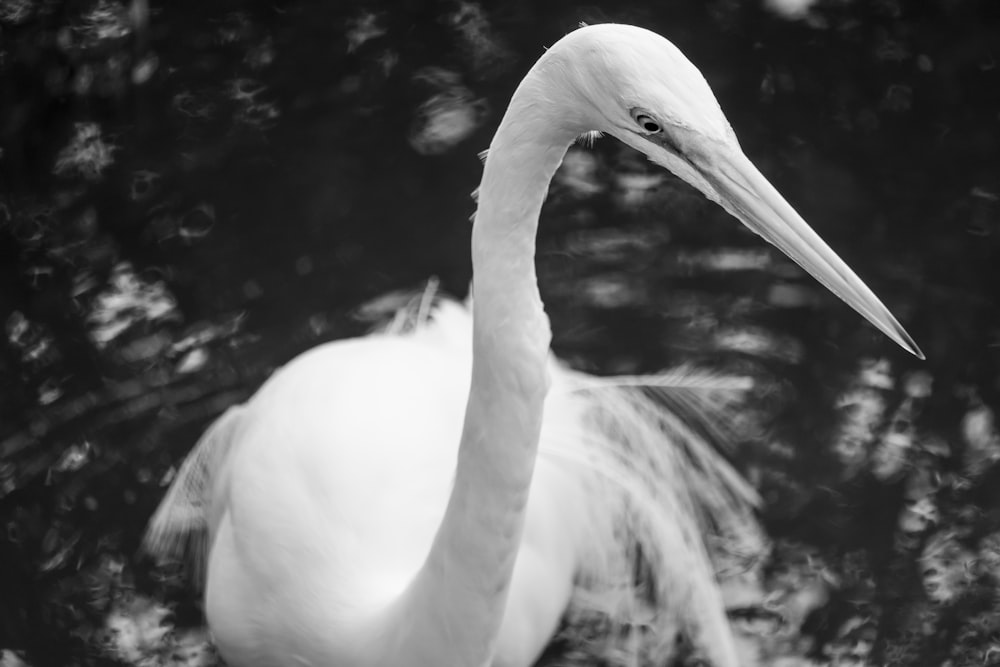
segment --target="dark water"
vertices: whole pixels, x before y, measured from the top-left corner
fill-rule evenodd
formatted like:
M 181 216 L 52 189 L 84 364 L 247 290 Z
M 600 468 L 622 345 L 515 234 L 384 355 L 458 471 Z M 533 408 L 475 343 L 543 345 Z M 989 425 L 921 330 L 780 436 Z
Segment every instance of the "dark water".
M 320 341 L 361 333 L 378 307 L 361 307 L 389 291 L 418 288 L 437 275 L 444 290 L 462 297 L 470 279 L 468 245 L 479 158 L 516 83 L 544 47 L 579 23 L 614 20 L 645 26 L 672 39 L 705 73 L 749 155 L 804 216 L 883 298 L 925 350 L 927 363 L 906 355 L 711 203 L 608 139 L 572 151 L 551 190 L 540 232 L 538 270 L 559 353 L 577 366 L 597 373 L 650 371 L 688 361 L 753 375 L 758 383 L 738 459 L 768 500 L 763 513 L 777 545 L 771 579 L 795 578 L 808 560 L 827 582 L 801 628 L 826 659 L 851 642 L 873 642 L 872 664 L 992 664 L 991 643 L 997 635 L 999 439 L 993 422 L 1000 346 L 1000 5 L 990 0 L 763 2 L 756 0 L 678 0 L 670 3 L 320 2 L 40 2 L 0 0 L 0 315 L 5 323 L 0 414 L 0 648 L 17 649 L 31 665 L 139 663 L 102 645 L 109 614 L 138 595 L 175 600 L 178 625 L 198 623 L 198 611 L 183 579 L 155 571 L 135 554 L 143 525 L 162 494 L 161 481 L 213 416 L 251 393 L 273 368 Z M 768 7 L 810 6 L 797 18 Z

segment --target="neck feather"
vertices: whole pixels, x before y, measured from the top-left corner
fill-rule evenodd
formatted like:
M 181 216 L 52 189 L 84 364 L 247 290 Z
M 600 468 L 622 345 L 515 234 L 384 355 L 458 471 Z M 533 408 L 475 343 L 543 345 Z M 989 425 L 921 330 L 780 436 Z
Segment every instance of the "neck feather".
M 474 339 L 472 377 L 453 490 L 442 522 L 426 561 L 407 593 L 414 635 L 418 645 L 442 647 L 443 654 L 425 656 L 429 664 L 489 665 L 503 614 L 514 564 L 520 545 L 527 501 L 538 447 L 544 401 L 548 389 L 547 358 L 551 334 L 539 295 L 534 264 L 535 242 L 539 214 L 550 182 L 577 130 L 563 122 L 558 103 L 539 93 L 548 86 L 537 66 L 520 85 L 491 144 L 479 192 L 479 206 L 472 234 Z M 407 664 L 417 664 L 415 655 L 409 654 Z

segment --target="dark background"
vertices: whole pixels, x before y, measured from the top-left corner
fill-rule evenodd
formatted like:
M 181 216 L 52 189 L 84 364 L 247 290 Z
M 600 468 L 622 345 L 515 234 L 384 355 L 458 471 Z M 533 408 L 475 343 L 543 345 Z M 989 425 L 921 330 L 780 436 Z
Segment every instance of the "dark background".
M 893 310 L 928 355 L 925 363 L 909 356 L 709 202 L 609 139 L 572 151 L 551 190 L 540 230 L 538 267 L 557 354 L 594 373 L 649 372 L 688 361 L 755 377 L 735 458 L 766 498 L 763 518 L 776 547 L 763 572 L 768 586 L 792 600 L 804 590 L 820 592 L 781 626 L 802 641 L 780 649 L 838 665 L 850 655 L 877 664 L 999 664 L 1000 442 L 994 423 L 1000 354 L 1000 4 L 992 0 L 890 0 L 606 2 L 201 2 L 0 0 L 0 317 L 5 333 L 0 349 L 0 647 L 17 651 L 32 665 L 172 663 L 151 640 L 133 655 L 114 642 L 108 628 L 171 601 L 176 627 L 199 625 L 197 602 L 185 578 L 152 567 L 137 551 L 142 528 L 162 494 L 164 476 L 187 452 L 208 420 L 247 395 L 277 366 L 317 342 L 358 334 L 401 301 L 374 298 L 439 277 L 444 291 L 464 297 L 470 276 L 468 245 L 479 159 L 516 83 L 544 48 L 581 22 L 634 22 L 669 37 L 704 71 L 751 159 Z

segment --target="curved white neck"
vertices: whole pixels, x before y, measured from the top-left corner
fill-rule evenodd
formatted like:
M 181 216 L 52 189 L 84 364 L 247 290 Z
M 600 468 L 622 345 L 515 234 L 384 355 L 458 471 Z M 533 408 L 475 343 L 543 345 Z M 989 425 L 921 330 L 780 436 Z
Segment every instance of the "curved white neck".
M 558 102 L 537 93 L 549 89 L 542 70 L 537 65 L 517 89 L 490 147 L 479 192 L 479 206 L 472 233 L 474 350 L 472 377 L 453 490 L 444 517 L 428 557 L 400 608 L 412 610 L 412 643 L 422 652 L 441 648 L 440 655 L 406 655 L 406 665 L 487 665 L 491 658 L 504 610 L 515 560 L 520 546 L 527 500 L 538 447 L 544 400 L 549 386 L 546 365 L 551 334 L 538 291 L 534 264 L 535 242 L 539 213 L 551 180 L 571 142 L 577 134 L 562 121 Z

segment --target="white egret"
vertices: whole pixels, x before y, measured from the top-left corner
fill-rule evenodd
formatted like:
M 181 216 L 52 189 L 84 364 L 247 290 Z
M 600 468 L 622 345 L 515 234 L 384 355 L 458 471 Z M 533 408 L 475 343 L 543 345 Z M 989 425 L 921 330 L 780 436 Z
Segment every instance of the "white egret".
M 231 409 L 211 427 L 187 459 L 151 524 L 146 545 L 158 553 L 177 553 L 194 538 L 196 557 L 206 570 L 206 616 L 221 653 L 233 667 L 286 665 L 443 667 L 526 666 L 536 661 L 566 613 L 577 605 L 606 613 L 612 636 L 631 623 L 648 626 L 634 637 L 647 653 L 663 656 L 680 627 L 714 665 L 733 667 L 740 662 L 694 517 L 731 518 L 746 510 L 753 492 L 668 410 L 629 390 L 564 368 L 549 355 L 550 332 L 537 289 L 534 261 L 536 227 L 549 182 L 572 141 L 592 130 L 612 135 L 688 182 L 792 258 L 899 344 L 919 356 L 916 345 L 879 300 L 810 228 L 746 158 L 702 74 L 668 40 L 641 28 L 612 24 L 582 27 L 559 40 L 533 66 L 514 93 L 486 157 L 472 239 L 474 295 L 471 320 L 453 303 L 409 333 L 385 333 L 326 344 L 301 355 L 273 376 L 246 404 Z M 635 558 L 644 560 L 650 582 L 644 590 L 633 583 Z

